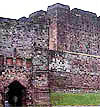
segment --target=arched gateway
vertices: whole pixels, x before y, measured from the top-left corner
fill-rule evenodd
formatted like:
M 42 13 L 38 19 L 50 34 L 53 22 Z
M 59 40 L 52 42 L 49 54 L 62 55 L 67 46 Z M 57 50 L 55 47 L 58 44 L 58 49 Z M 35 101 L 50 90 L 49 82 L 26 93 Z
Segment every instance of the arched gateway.
M 24 104 L 23 100 L 23 98 L 25 102 L 25 97 L 26 96 L 25 93 L 26 95 L 25 91 L 27 89 L 16 80 L 11 83 L 10 84 L 8 87 L 8 92 L 6 94 L 6 99 L 10 105 L 15 106 L 22 106 Z
M 0 103 L 4 105 L 10 105 L 15 106 L 15 105 L 19 107 L 19 106 L 24 107 L 22 106 L 27 107 L 29 104 L 29 106 L 42 105 L 40 104 L 44 105 L 48 105 L 49 103 L 49 92 L 48 83 L 47 76 L 48 78 L 48 73 L 42 72 L 37 72 L 37 73 L 29 71 L 24 71 L 20 69 L 8 68 L 10 69 L 6 69 L 6 71 L 2 72 L 2 75 L 0 77 L 0 95 L 2 98 L 0 99 Z
M 2 99 L 3 106 L 4 105 L 8 104 L 14 106 L 14 105 L 19 106 L 23 106 L 21 105 L 25 106 L 26 104 L 26 97 L 28 96 L 25 96 L 29 94 L 25 93 L 29 90 L 30 85 L 29 82 L 30 84 L 29 78 L 26 77 L 29 77 L 29 74 L 24 72 L 20 70 L 16 71 L 13 69 L 12 70 L 10 69 L 6 71 L 5 71 L 3 75 L 1 76 L 0 77 L 0 92 Z M 31 94 L 32 96 L 32 93 L 28 93 Z M 30 102 L 32 101 L 27 100 Z M 31 91 L 31 88 L 30 89 Z

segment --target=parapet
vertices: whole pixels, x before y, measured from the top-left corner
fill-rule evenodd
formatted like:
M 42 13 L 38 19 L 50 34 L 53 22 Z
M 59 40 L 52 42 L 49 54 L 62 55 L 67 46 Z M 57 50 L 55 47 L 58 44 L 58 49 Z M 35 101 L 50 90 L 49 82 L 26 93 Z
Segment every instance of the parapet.
M 16 21 L 16 19 L 13 19 L 0 17 L 0 22 L 5 22 Z
M 67 5 L 65 5 L 58 3 L 55 4 L 47 7 L 49 8 L 47 10 L 55 9 L 60 8 L 61 8 L 65 9 L 70 10 L 70 7 Z
M 27 18 L 26 17 L 22 17 L 17 20 L 21 22 L 26 22 L 27 20 Z
M 92 17 L 97 17 L 96 13 L 91 12 L 82 10 L 77 8 L 75 8 L 70 11 L 74 14 L 77 14 L 85 16 L 86 15 Z
M 36 17 L 43 16 L 46 14 L 46 11 L 40 10 L 41 11 L 37 11 L 29 15 L 29 19 L 30 18 Z

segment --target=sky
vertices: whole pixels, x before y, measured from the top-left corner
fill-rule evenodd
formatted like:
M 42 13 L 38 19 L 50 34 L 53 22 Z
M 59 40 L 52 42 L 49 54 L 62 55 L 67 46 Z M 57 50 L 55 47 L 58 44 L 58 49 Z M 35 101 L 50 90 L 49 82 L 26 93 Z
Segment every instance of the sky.
M 71 6 L 70 7 L 70 9 L 77 8 L 87 11 L 89 11 L 97 14 L 97 16 L 100 16 L 100 0 L 0 0 L 0 17 L 2 17 L 16 19 L 23 17 L 23 16 L 28 17 L 29 15 L 30 14 L 36 11 L 43 10 L 45 10 L 46 11 L 48 6 L 49 6 L 56 3 L 61 3 L 67 5 Z

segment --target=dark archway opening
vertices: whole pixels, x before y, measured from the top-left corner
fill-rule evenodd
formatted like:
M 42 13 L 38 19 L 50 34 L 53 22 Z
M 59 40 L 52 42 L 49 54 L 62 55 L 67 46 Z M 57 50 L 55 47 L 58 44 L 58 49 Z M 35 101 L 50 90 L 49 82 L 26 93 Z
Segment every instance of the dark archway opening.
M 23 105 L 23 97 L 25 97 L 25 92 L 26 88 L 20 84 L 17 80 L 13 81 L 8 87 L 9 91 L 8 89 L 7 95 L 7 99 L 10 105 L 14 106 L 18 106 L 18 107 Z

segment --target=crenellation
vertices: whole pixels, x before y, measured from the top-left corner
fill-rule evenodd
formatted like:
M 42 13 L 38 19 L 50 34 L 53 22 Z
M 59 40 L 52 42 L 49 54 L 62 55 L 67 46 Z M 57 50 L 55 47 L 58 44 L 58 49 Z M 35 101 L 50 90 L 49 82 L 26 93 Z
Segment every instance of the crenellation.
M 51 10 L 60 8 L 68 10 L 70 10 L 70 7 L 68 5 L 64 5 L 59 3 L 55 3 L 57 4 L 54 4 L 50 6 L 49 5 L 47 10 Z
M 46 11 L 40 10 L 41 11 L 37 11 L 29 15 L 29 18 L 33 17 L 32 18 L 36 17 L 45 16 L 46 15 Z
M 97 17 L 96 13 L 91 12 L 83 10 L 76 8 L 75 8 L 70 11 L 74 14 L 82 15 L 83 16 L 87 16 L 93 18 Z

